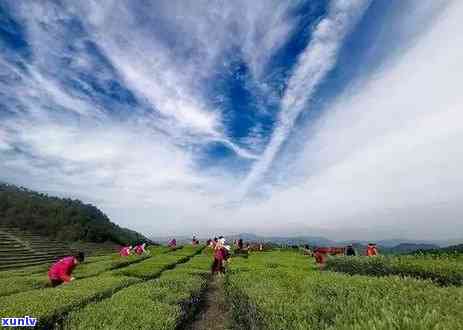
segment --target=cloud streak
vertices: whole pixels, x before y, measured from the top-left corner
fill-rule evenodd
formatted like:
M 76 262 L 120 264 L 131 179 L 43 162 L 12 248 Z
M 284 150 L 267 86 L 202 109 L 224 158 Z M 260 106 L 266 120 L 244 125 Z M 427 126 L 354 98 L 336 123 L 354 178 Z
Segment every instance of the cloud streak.
M 300 55 L 293 73 L 289 80 L 283 97 L 281 101 L 281 110 L 277 124 L 269 143 L 260 159 L 253 167 L 242 187 L 242 195 L 246 195 L 249 189 L 261 179 L 273 161 L 280 148 L 291 131 L 298 116 L 305 108 L 311 97 L 328 72 L 335 66 L 336 58 L 344 38 L 358 21 L 368 7 L 370 1 L 365 0 L 347 1 L 331 1 L 327 16 L 321 20 L 313 30 L 311 39 L 304 52 Z
M 399 236 L 420 239 L 462 238 L 463 228 L 460 220 L 463 215 L 461 206 L 463 193 L 460 171 L 463 159 L 459 149 L 463 135 L 462 114 L 459 108 L 463 101 L 459 88 L 463 82 L 460 74 L 463 39 L 457 32 L 462 30 L 463 6 L 458 2 L 454 2 L 428 20 L 432 27 L 404 45 L 401 53 L 372 76 L 362 77 L 335 100 L 318 120 L 308 127 L 306 133 L 296 137 L 307 141 L 294 162 L 281 164 L 279 168 L 305 174 L 297 177 L 300 183 L 273 189 L 269 199 L 242 209 L 241 217 L 266 220 L 252 225 L 269 231 L 282 230 L 281 218 L 292 223 L 297 232 L 321 232 L 320 228 L 337 238 L 366 239 Z
M 67 5 L 47 1 L 31 4 L 10 2 L 5 4 L 5 22 L 16 22 L 8 27 L 27 51 L 19 52 L 9 40 L 0 54 L 1 115 L 0 130 L 0 179 L 54 194 L 77 197 L 97 204 L 122 224 L 150 232 L 155 230 L 174 231 L 186 221 L 197 219 L 197 225 L 203 229 L 214 222 L 208 215 L 215 206 L 226 203 L 228 193 L 239 179 L 234 168 L 225 166 L 210 172 L 201 170 L 196 162 L 204 147 L 217 143 L 232 151 L 237 158 L 244 160 L 256 160 L 255 145 L 237 144 L 226 132 L 221 108 L 212 102 L 207 88 L 208 80 L 215 72 L 227 70 L 226 65 L 230 51 L 248 40 L 242 54 L 255 74 L 264 70 L 265 63 L 282 44 L 293 23 L 286 14 L 290 6 L 279 6 L 275 13 L 273 2 L 253 4 L 244 0 L 239 11 L 228 3 L 197 2 L 191 9 L 191 15 L 184 16 L 184 2 L 150 4 L 141 10 L 131 3 L 86 1 Z M 254 43 L 266 45 L 253 48 Z M 173 44 L 180 37 L 182 42 Z
M 459 174 L 463 161 L 458 150 L 462 135 L 460 104 L 462 41 L 462 5 L 455 1 L 436 5 L 434 1 L 396 5 L 392 19 L 377 14 L 376 19 L 395 29 L 382 29 L 383 36 L 369 35 L 367 21 L 375 2 L 334 0 L 325 8 L 326 2 L 230 1 L 168 1 L 145 3 L 110 1 L 83 1 L 65 5 L 50 1 L 27 4 L 11 1 L 2 3 L 3 32 L 20 40 L 0 35 L 0 179 L 61 196 L 75 197 L 97 204 L 118 223 L 153 235 L 254 231 L 275 234 L 328 232 L 343 239 L 364 232 L 365 238 L 391 236 L 398 232 L 411 238 L 451 237 L 460 234 L 462 183 Z M 362 73 L 320 107 L 312 98 L 320 91 L 333 91 L 329 75 L 339 67 L 340 54 L 345 51 L 349 57 L 358 52 L 347 38 L 360 34 L 354 27 L 361 27 L 360 35 L 372 41 L 361 50 L 384 56 L 381 66 Z M 305 112 L 317 112 L 320 116 L 299 121 Z

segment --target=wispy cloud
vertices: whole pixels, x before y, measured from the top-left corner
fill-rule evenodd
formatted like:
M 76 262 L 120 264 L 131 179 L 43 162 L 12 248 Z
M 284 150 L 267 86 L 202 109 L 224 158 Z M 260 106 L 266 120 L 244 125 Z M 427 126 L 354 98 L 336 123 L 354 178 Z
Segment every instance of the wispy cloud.
M 209 223 L 208 215 L 213 207 L 225 203 L 238 178 L 233 167 L 224 167 L 221 174 L 200 171 L 195 161 L 202 147 L 211 143 L 220 143 L 242 159 L 256 159 L 255 145 L 236 144 L 223 126 L 222 109 L 212 102 L 207 87 L 209 78 L 218 71 L 225 70 L 224 64 L 232 49 L 240 47 L 246 39 L 248 46 L 242 48 L 244 59 L 256 74 L 264 63 L 283 43 L 292 23 L 285 13 L 291 7 L 279 5 L 274 12 L 274 2 L 254 4 L 243 0 L 241 8 L 229 3 L 197 2 L 185 16 L 185 2 L 147 4 L 143 9 L 130 2 L 108 1 L 104 3 L 88 1 L 65 5 L 50 1 L 38 3 L 9 3 L 5 10 L 23 31 L 19 36 L 29 56 L 7 46 L 0 56 L 2 102 L 0 130 L 0 160 L 1 178 L 35 189 L 62 195 L 70 195 L 97 203 L 119 222 L 148 230 L 160 229 L 160 221 L 172 222 L 171 231 L 189 218 Z M 125 213 L 127 209 L 137 210 L 135 218 Z M 252 49 L 253 43 L 266 44 Z
M 459 170 L 463 164 L 457 142 L 463 139 L 460 114 L 456 106 L 461 104 L 461 38 L 462 6 L 457 2 L 438 6 L 431 0 L 394 18 L 395 31 L 382 31 L 394 40 L 397 30 L 404 31 L 393 57 L 373 74 L 364 75 L 329 103 L 317 120 L 311 120 L 308 127 L 297 126 L 300 113 L 312 110 L 314 93 L 325 87 L 322 83 L 337 64 L 340 50 L 369 5 L 369 0 L 321 2 L 311 15 L 304 12 L 314 2 L 244 1 L 160 1 L 156 2 L 82 1 L 65 4 L 52 1 L 28 3 L 11 1 L 0 4 L 9 18 L 1 22 L 16 21 L 2 30 L 22 40 L 0 39 L 0 179 L 59 195 L 75 197 L 97 204 L 118 223 L 152 234 L 253 230 L 273 232 L 298 232 L 322 226 L 336 228 L 364 226 L 369 221 L 374 230 L 382 225 L 403 229 L 410 224 L 409 235 L 448 235 L 461 214 Z M 229 125 L 236 103 L 250 124 L 238 134 Z M 240 99 L 244 94 L 228 94 L 216 87 L 230 77 L 230 86 L 245 90 L 249 103 Z M 284 144 L 289 144 L 297 127 L 300 149 L 287 151 Z M 266 199 L 243 198 L 236 204 L 237 189 L 246 197 L 265 190 Z M 444 220 L 420 232 L 431 216 Z M 275 186 L 275 177 L 289 178 L 284 185 Z M 430 12 L 436 12 L 436 19 L 422 19 Z M 232 106 L 219 100 L 233 96 Z M 328 4 L 326 14 L 316 11 Z
M 289 172 L 296 167 L 303 175 L 292 180 L 293 185 L 272 188 L 269 199 L 244 206 L 239 217 L 257 219 L 252 226 L 269 230 L 283 230 L 282 219 L 292 223 L 300 231 L 315 232 L 321 228 L 340 238 L 399 236 L 421 239 L 444 238 L 460 238 L 463 231 L 461 219 L 463 215 L 461 205 L 463 193 L 460 171 L 463 161 L 460 145 L 463 138 L 463 116 L 459 108 L 463 101 L 459 86 L 463 83 L 461 74 L 463 50 L 462 35 L 454 32 L 462 30 L 463 4 L 454 1 L 427 21 L 431 27 L 403 44 L 401 53 L 371 76 L 363 76 L 340 96 L 308 130 L 307 134 L 295 137 L 306 141 L 296 163 L 284 163 L 279 166 Z
M 241 195 L 246 194 L 251 187 L 259 181 L 269 167 L 292 128 L 299 114 L 303 111 L 311 97 L 328 72 L 333 68 L 336 62 L 336 58 L 344 38 L 362 16 L 370 2 L 366 0 L 346 1 L 335 1 L 331 2 L 327 16 L 320 21 L 314 29 L 311 39 L 304 52 L 300 55 L 293 73 L 289 80 L 283 97 L 281 101 L 281 110 L 277 124 L 270 141 L 264 153 L 260 159 L 253 167 L 242 187 Z

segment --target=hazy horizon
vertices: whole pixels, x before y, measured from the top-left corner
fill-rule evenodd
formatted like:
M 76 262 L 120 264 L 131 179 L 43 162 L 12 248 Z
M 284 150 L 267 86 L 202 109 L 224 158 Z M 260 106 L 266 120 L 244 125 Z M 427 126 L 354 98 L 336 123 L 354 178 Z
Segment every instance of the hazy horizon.
M 434 0 L 389 2 L 364 0 L 298 1 L 165 1 L 147 2 L 86 0 L 70 3 L 50 1 L 26 2 L 7 0 L 0 4 L 0 180 L 52 195 L 77 198 L 100 207 L 115 223 L 154 236 L 249 232 L 285 236 L 299 233 L 339 240 L 357 239 L 376 240 L 400 237 L 418 240 L 463 239 L 463 111 L 463 1 Z
M 194 236 L 202 239 L 206 239 L 222 235 L 225 237 L 243 235 L 253 235 L 261 237 L 282 237 L 286 238 L 309 237 L 318 237 L 338 242 L 347 241 L 386 241 L 390 240 L 409 241 L 419 242 L 419 241 L 435 243 L 463 244 L 463 237 L 460 235 L 436 237 L 428 236 L 415 237 L 395 231 L 378 231 L 374 229 L 355 228 L 346 233 L 346 230 L 342 228 L 332 230 L 328 230 L 320 228 L 312 228 L 311 230 L 301 231 L 261 231 L 245 230 L 240 232 L 234 231 L 226 231 L 218 229 L 214 231 L 204 233 L 200 232 L 171 233 L 163 235 L 151 234 L 147 234 L 148 238 L 162 238 L 166 240 L 179 237 L 184 238 L 190 238 Z

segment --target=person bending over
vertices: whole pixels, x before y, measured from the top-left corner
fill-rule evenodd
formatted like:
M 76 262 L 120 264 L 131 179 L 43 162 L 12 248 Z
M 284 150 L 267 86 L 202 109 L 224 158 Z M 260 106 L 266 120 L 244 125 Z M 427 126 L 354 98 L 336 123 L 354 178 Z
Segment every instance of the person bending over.
M 366 255 L 370 257 L 374 256 L 378 256 L 379 254 L 376 244 L 372 243 L 369 243 L 367 247 Z
M 345 251 L 345 255 L 348 256 L 356 256 L 356 253 L 352 245 L 348 245 Z
M 78 252 L 75 256 L 71 256 L 65 257 L 61 259 L 52 265 L 49 270 L 48 275 L 52 287 L 55 287 L 59 285 L 64 283 L 68 283 L 74 280 L 74 277 L 71 276 L 74 269 L 78 264 L 84 261 L 84 252 Z
M 126 245 L 121 248 L 119 252 L 121 257 L 126 257 L 130 255 L 131 253 L 132 246 Z

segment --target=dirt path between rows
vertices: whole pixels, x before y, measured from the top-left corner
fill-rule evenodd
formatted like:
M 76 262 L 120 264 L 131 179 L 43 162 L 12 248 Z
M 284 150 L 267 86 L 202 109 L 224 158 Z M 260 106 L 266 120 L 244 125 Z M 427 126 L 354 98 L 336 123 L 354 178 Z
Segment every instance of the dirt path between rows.
M 223 330 L 228 329 L 228 319 L 229 311 L 225 301 L 223 285 L 223 278 L 216 275 L 212 279 L 204 295 L 200 310 L 191 323 L 185 326 L 184 330 Z

